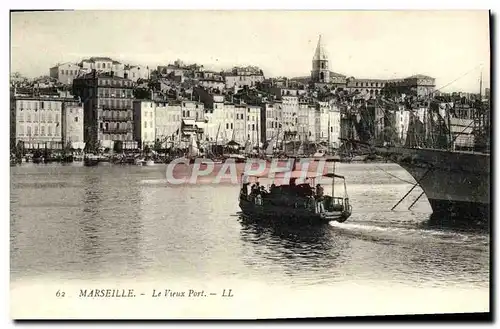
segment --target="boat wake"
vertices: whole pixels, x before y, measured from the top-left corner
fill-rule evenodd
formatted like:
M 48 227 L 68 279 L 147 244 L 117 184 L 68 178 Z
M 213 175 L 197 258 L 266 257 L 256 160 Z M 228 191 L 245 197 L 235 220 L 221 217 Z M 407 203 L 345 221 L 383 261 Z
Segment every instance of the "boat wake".
M 470 234 L 459 232 L 431 229 L 424 229 L 416 227 L 394 227 L 380 226 L 371 224 L 349 223 L 330 222 L 329 224 L 332 229 L 340 231 L 344 234 L 348 234 L 354 236 L 364 239 L 375 240 L 384 240 L 396 242 L 398 241 L 402 242 L 417 243 L 422 242 L 447 243 L 472 244 L 478 247 L 486 247 L 490 244 L 487 235 Z

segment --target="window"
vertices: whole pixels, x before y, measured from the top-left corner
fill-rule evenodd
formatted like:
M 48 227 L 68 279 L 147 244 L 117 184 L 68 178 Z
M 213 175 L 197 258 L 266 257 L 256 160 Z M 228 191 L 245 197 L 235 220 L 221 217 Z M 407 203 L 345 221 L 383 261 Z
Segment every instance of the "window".
M 229 123 L 226 123 L 226 129 L 229 129 Z
M 52 136 L 52 127 L 50 124 L 48 127 L 48 136 Z
M 147 128 L 147 121 L 145 121 L 144 124 L 144 128 Z
M 22 113 L 19 113 L 19 121 L 24 121 L 24 113 L 20 112 Z
M 59 122 L 59 114 L 56 114 L 55 117 L 55 122 Z
M 27 135 L 30 136 L 31 136 L 31 128 L 29 125 L 27 128 Z
M 41 120 L 39 121 L 44 122 L 45 122 L 45 114 L 43 113 L 39 114 L 41 115 Z
M 60 135 L 60 129 L 56 129 L 55 135 L 58 136 Z
M 45 126 L 42 126 L 41 129 L 41 136 L 45 136 Z
M 78 117 L 75 117 L 74 120 L 76 122 L 78 122 Z
M 44 109 L 44 102 L 40 102 L 40 109 Z
M 35 136 L 38 136 L 38 126 L 35 126 L 34 133 Z
M 29 113 L 27 113 L 27 122 L 31 122 L 31 114 Z

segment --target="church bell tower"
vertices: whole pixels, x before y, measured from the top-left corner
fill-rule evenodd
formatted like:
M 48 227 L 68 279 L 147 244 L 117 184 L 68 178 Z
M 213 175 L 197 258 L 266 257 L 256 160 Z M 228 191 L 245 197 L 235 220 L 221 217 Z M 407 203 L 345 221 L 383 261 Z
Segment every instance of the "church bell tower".
M 329 63 L 328 58 L 326 52 L 322 43 L 321 34 L 318 40 L 318 42 L 315 53 L 312 61 L 312 65 L 311 78 L 313 82 L 320 83 L 330 83 L 330 78 Z

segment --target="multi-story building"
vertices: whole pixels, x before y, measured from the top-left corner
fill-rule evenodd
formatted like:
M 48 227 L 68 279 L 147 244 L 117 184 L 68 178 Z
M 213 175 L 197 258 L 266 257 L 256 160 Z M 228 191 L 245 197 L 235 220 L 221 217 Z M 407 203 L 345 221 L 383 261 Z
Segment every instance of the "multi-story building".
M 186 100 L 181 102 L 182 112 L 182 119 L 191 119 L 197 121 L 203 121 L 204 119 L 204 104 L 200 102 Z
M 93 70 L 100 72 L 108 73 L 113 72 L 113 76 L 125 77 L 125 65 L 119 62 L 108 57 L 90 57 L 92 58 L 82 60 L 79 65 L 81 68 L 87 72 L 91 72 Z
M 260 120 L 261 112 L 261 107 L 253 105 L 246 105 L 246 128 L 247 126 L 246 134 L 247 140 L 250 141 L 251 145 L 255 147 L 260 146 L 261 142 L 260 138 L 261 134 L 261 123 L 260 125 L 261 119 Z
M 64 102 L 62 108 L 62 139 L 63 145 L 70 145 L 74 149 L 83 149 L 85 145 L 84 138 L 84 113 L 83 104 L 78 102 Z
M 45 97 L 41 96 L 17 95 L 13 94 L 11 102 L 11 147 L 17 145 L 21 142 L 25 149 L 39 149 L 43 148 L 52 149 L 61 149 L 67 140 L 68 132 L 73 131 L 74 127 L 68 127 L 67 122 L 72 116 L 63 116 L 71 109 L 77 112 L 81 110 L 81 103 L 73 98 Z M 73 136 L 80 140 L 77 127 Z M 78 120 L 75 124 L 79 124 Z M 63 139 L 63 132 L 65 135 Z
M 337 148 L 341 147 L 340 146 L 341 140 L 340 142 L 341 126 L 340 128 L 341 116 L 340 111 L 338 107 L 332 104 L 329 113 L 329 134 L 328 139 L 329 143 L 329 147 Z
M 395 111 L 395 129 L 399 140 L 404 144 L 406 140 L 409 125 L 410 115 L 410 114 L 408 110 L 403 110 L 405 109 L 401 106 L 399 110 L 400 111 Z
M 233 88 L 235 87 L 240 88 L 244 86 L 248 86 L 249 87 L 254 86 L 257 84 L 256 83 L 264 81 L 264 76 L 260 74 L 237 75 L 229 74 L 228 75 L 224 75 L 224 79 L 225 87 L 228 88 Z
M 374 79 L 357 79 L 353 77 L 347 79 L 347 81 L 345 89 L 350 92 L 355 92 L 364 95 L 376 96 L 380 94 L 382 90 L 390 80 Z M 395 82 L 396 80 L 392 80 Z
M 224 81 L 219 80 L 211 78 L 204 78 L 199 80 L 199 84 L 205 88 L 210 89 L 210 88 L 217 89 L 221 90 L 221 91 L 225 88 L 225 84 Z
M 298 138 L 300 141 L 304 141 L 309 139 L 309 125 L 310 127 L 309 118 L 309 103 L 302 101 L 300 101 L 298 105 L 298 111 L 297 118 L 298 116 L 297 129 Z
M 282 96 L 282 125 L 285 132 L 298 132 L 298 110 L 299 106 L 298 97 L 294 96 Z
M 245 67 L 235 67 L 229 72 L 224 73 L 224 80 L 226 88 L 240 88 L 244 86 L 248 86 L 249 87 L 254 86 L 258 83 L 263 82 L 265 79 L 262 69 L 261 71 L 258 67 L 250 66 Z
M 281 102 L 275 102 L 273 103 L 263 103 L 261 111 L 261 139 L 262 143 L 266 142 L 270 142 L 272 140 L 275 142 L 279 141 L 281 137 L 279 135 L 283 136 L 282 131 L 282 126 L 281 122 L 282 118 L 282 106 Z
M 58 82 L 63 84 L 72 85 L 73 79 L 77 77 L 81 69 L 81 67 L 77 64 L 68 62 L 68 63 L 59 64 L 49 69 L 49 76 L 52 78 L 57 79 Z
M 81 98 L 84 104 L 84 133 L 85 139 L 92 149 L 98 146 L 97 144 L 107 147 L 112 147 L 113 142 L 120 141 L 125 149 L 133 149 L 137 148 L 137 144 L 134 140 L 133 129 L 133 84 L 131 80 L 117 76 L 112 73 L 98 73 L 94 71 L 74 80 L 73 87 L 73 93 Z
M 234 122 L 235 124 L 235 104 L 227 102 L 224 102 L 224 114 L 223 118 L 222 125 L 220 132 L 223 143 L 226 143 L 234 139 L 235 127 Z
M 155 115 L 156 111 L 156 103 L 151 100 L 134 100 L 133 103 L 133 114 L 134 136 L 135 141 L 137 141 L 139 148 L 143 148 L 147 146 L 151 147 L 155 145 L 154 144 L 156 137 Z
M 320 117 L 318 114 L 318 112 L 315 104 L 308 104 L 309 109 L 308 112 L 308 135 L 306 139 L 307 140 L 312 142 L 316 141 L 317 134 L 316 131 L 318 130 L 315 128 L 320 126 Z
M 236 104 L 234 112 L 235 112 L 234 123 L 234 130 L 232 139 L 243 147 L 248 139 L 247 134 L 247 128 L 246 123 L 248 118 L 247 115 L 247 109 L 246 105 L 242 104 Z
M 145 80 L 149 80 L 151 74 L 151 70 L 147 66 L 133 65 L 125 65 L 124 70 L 125 75 L 126 73 L 126 77 L 134 82 L 136 82 L 140 79 Z
M 330 108 L 330 104 L 327 102 L 317 102 L 316 106 L 315 129 L 315 142 L 327 142 L 329 134 L 329 127 L 330 121 L 329 123 L 330 115 L 329 116 Z
M 161 143 L 162 147 L 167 147 L 167 142 L 172 142 L 178 140 L 180 140 L 181 132 L 182 112 L 180 103 L 170 102 L 172 103 L 162 102 L 155 102 L 155 138 Z

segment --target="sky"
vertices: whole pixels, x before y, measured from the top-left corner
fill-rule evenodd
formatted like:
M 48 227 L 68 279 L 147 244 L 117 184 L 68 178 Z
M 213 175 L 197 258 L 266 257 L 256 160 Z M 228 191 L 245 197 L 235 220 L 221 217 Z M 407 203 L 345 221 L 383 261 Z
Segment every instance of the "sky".
M 255 65 L 263 69 L 266 76 L 272 77 L 281 76 L 293 77 L 310 75 L 312 57 L 320 34 L 329 58 L 330 70 L 357 78 L 398 78 L 420 73 L 436 77 L 436 87 L 444 91 L 461 91 L 478 92 L 481 72 L 483 77 L 483 86 L 488 87 L 490 78 L 489 12 L 485 11 L 171 11 L 158 10 L 154 11 L 84 11 L 11 13 L 11 72 L 18 72 L 29 77 L 48 75 L 50 68 L 58 63 L 77 62 L 92 56 L 107 56 L 125 63 L 155 66 L 171 63 L 177 59 L 215 69 L 229 68 L 236 65 Z

